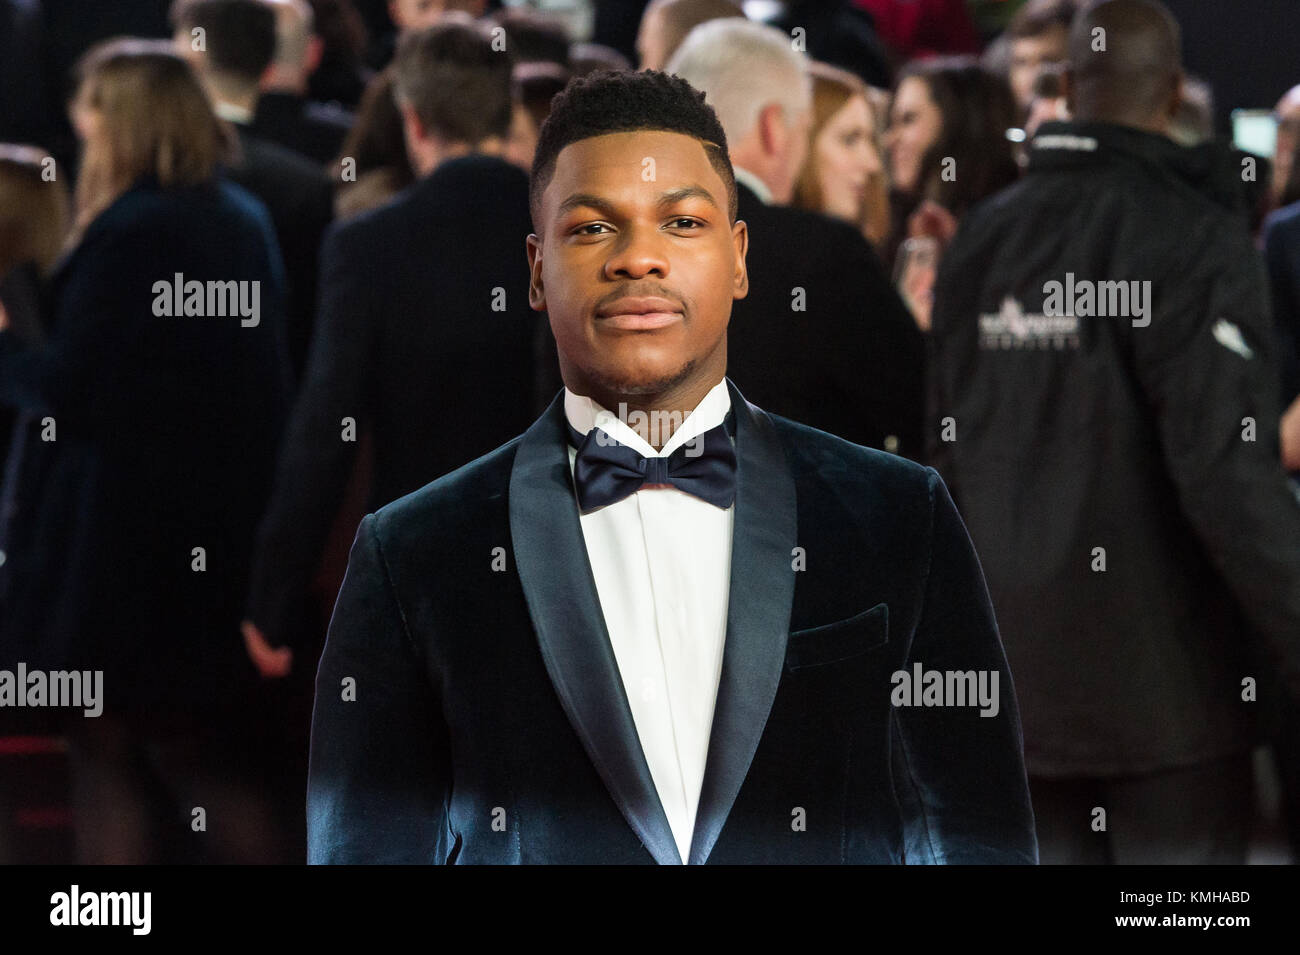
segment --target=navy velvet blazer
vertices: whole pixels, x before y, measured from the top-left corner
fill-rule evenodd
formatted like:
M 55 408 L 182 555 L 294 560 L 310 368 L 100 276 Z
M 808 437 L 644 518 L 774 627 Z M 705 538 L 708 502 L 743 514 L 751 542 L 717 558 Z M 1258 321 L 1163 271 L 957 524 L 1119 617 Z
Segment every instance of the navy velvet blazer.
M 1013 687 L 979 563 L 958 513 L 936 471 L 772 415 L 748 403 L 728 379 L 735 414 L 738 466 L 728 626 L 711 739 L 689 863 L 1035 863 L 1037 851 Z M 586 554 L 569 468 L 562 393 L 523 435 L 362 520 L 317 675 L 307 806 L 310 863 L 677 863 L 681 861 L 639 743 Z M 894 706 L 891 674 L 919 662 L 927 669 L 998 671 L 1001 708 L 992 718 L 973 707 Z

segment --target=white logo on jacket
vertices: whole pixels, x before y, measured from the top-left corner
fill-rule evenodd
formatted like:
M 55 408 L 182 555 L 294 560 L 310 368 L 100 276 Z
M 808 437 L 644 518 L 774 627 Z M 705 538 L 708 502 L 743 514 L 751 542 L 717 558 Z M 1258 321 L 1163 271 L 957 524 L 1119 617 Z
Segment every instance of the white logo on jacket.
M 1212 326 L 1212 334 L 1217 342 L 1247 360 L 1253 359 L 1254 355 L 1253 351 L 1245 341 L 1239 327 L 1225 319 L 1221 318 Z
M 1059 350 L 1079 347 L 1079 319 L 1072 315 L 1027 314 L 1016 299 L 1009 295 L 1002 300 L 999 312 L 979 315 L 980 347 L 984 349 L 1002 349 L 1051 348 Z

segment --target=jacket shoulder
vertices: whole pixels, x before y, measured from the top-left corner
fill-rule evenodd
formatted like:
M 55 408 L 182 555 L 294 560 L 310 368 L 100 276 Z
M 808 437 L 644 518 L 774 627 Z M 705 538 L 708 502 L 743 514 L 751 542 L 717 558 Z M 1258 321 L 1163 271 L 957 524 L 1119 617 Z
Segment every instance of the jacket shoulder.
M 482 456 L 379 508 L 373 515 L 376 533 L 385 548 L 410 546 L 439 547 L 455 546 L 459 529 L 481 525 L 486 508 L 505 508 L 515 454 L 522 439 L 520 435 Z
M 861 489 L 890 495 L 903 494 L 929 494 L 931 481 L 938 477 L 933 469 L 901 456 L 857 444 L 835 435 L 769 412 L 764 412 L 771 421 L 786 450 L 788 460 L 797 479 L 813 474 L 829 483 L 855 485 Z
M 802 253 L 820 262 L 828 255 L 840 259 L 850 259 L 872 253 L 864 235 L 848 223 L 815 211 L 789 206 L 764 205 L 756 199 L 743 204 L 737 216 L 764 232 L 780 232 L 785 238 L 780 247 L 782 256 Z M 790 236 L 815 238 L 815 242 L 805 243 L 788 241 Z

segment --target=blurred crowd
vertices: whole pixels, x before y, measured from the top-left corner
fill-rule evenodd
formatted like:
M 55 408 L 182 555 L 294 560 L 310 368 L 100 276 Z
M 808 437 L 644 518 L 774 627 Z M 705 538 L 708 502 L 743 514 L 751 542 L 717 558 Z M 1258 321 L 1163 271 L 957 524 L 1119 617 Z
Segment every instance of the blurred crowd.
M 1277 76 L 1277 106 L 1247 115 L 1268 131 L 1266 149 L 1225 129 L 1211 83 L 1182 69 L 1177 25 L 1161 7 L 1135 0 L 1098 8 L 1084 0 L 857 0 L 853 2 L 369 0 L 122 0 L 92 5 L 0 0 L 0 665 L 105 671 L 106 712 L 94 720 L 0 709 L 0 758 L 20 768 L 0 784 L 0 862 L 38 857 L 31 829 L 60 824 L 34 810 L 20 762 L 44 738 L 66 755 L 66 810 L 78 862 L 303 860 L 303 793 L 315 665 L 358 519 L 522 433 L 563 386 L 547 318 L 528 307 L 529 167 L 552 98 L 574 78 L 607 69 L 665 69 L 703 91 L 723 125 L 749 235 L 749 296 L 734 303 L 727 375 L 760 408 L 936 467 L 951 487 L 984 563 L 1021 705 L 1044 861 L 1242 861 L 1252 831 L 1258 748 L 1268 743 L 1292 845 L 1300 844 L 1300 726 L 1294 705 L 1300 650 L 1300 163 L 1300 76 Z M 1119 318 L 1053 313 L 1043 285 L 1068 277 L 1134 288 Z M 1107 842 L 1088 821 L 1093 806 L 1111 805 L 1147 838 Z M 212 283 L 257 290 L 255 313 L 211 315 Z M 1143 281 L 1151 290 L 1148 328 L 1135 304 Z

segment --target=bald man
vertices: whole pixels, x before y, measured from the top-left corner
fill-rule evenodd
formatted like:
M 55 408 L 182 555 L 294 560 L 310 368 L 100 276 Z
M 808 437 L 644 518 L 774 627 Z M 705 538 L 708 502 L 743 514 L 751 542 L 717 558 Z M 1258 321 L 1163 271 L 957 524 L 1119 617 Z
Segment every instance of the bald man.
M 1257 712 L 1300 693 L 1300 507 L 1279 461 L 1278 375 L 1263 274 L 1240 198 L 1240 167 L 1226 150 L 1181 148 L 1168 137 L 1182 82 L 1179 28 L 1165 7 L 1150 0 L 1108 0 L 1081 14 L 1070 35 L 1066 88 L 1075 121 L 1043 123 L 1032 140 L 1025 178 L 968 215 L 941 265 L 934 306 L 929 419 L 931 459 L 949 483 L 981 555 L 1023 706 L 1027 766 L 1044 863 L 1240 863 L 1245 859 L 1252 809 L 1252 750 L 1257 741 Z
M 695 27 L 711 20 L 744 16 L 739 4 L 728 0 L 652 0 L 644 12 L 636 42 L 636 48 L 641 70 L 661 70 L 685 38 Z

